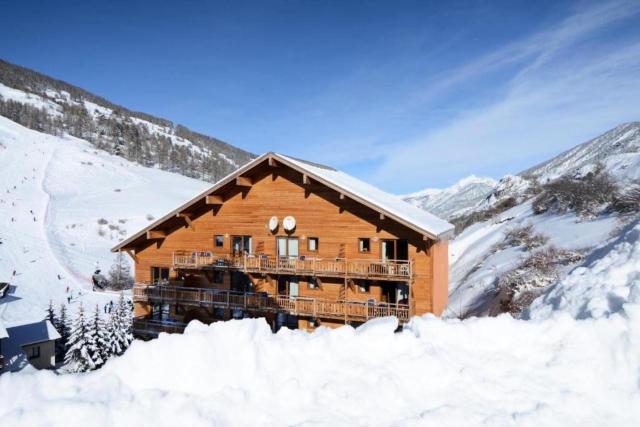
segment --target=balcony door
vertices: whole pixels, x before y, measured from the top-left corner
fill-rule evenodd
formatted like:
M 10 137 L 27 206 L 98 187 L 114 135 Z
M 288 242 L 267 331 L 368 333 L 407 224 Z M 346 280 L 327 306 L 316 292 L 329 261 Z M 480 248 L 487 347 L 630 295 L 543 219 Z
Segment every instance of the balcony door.
M 241 256 L 245 254 L 252 254 L 252 236 L 232 236 L 232 244 L 231 248 L 232 250 L 232 254 L 237 256 Z
M 390 239 L 386 240 L 381 240 L 381 261 L 402 260 L 408 260 L 408 244 L 407 240 L 401 239 Z
M 278 269 L 295 271 L 298 258 L 298 239 L 291 237 L 277 237 L 277 257 Z
M 159 267 L 151 267 L 151 275 L 152 283 L 157 285 L 158 284 L 168 284 L 169 278 L 169 268 Z
M 287 276 L 278 276 L 278 295 L 284 296 L 295 297 L 299 296 L 299 282 L 297 277 Z

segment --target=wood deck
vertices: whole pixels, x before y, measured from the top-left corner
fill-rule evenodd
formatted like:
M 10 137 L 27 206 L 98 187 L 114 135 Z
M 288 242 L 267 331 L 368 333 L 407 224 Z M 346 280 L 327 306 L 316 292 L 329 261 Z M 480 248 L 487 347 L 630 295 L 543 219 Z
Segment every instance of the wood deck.
M 351 301 L 332 301 L 318 298 L 298 297 L 275 295 L 264 293 L 243 293 L 225 290 L 168 286 L 153 286 L 141 284 L 135 284 L 133 291 L 134 302 L 151 303 L 177 303 L 194 306 L 206 306 L 229 309 L 239 309 L 254 313 L 275 312 L 285 312 L 294 315 L 316 318 L 324 318 L 363 322 L 376 317 L 396 316 L 401 323 L 409 321 L 410 311 L 409 305 L 390 303 Z
M 395 260 L 379 261 L 373 260 L 334 258 L 330 259 L 314 257 L 280 257 L 269 255 L 244 255 L 240 256 L 216 255 L 211 252 L 183 251 L 175 251 L 173 255 L 173 269 L 191 269 L 222 268 L 235 269 L 246 273 L 281 274 L 312 276 L 340 277 L 379 280 L 410 281 L 413 273 L 413 261 Z

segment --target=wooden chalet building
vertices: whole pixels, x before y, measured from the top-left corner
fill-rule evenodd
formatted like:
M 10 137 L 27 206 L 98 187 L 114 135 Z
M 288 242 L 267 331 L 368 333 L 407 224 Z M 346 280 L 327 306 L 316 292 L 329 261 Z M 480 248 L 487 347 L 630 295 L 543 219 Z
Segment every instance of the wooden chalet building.
M 240 317 L 265 317 L 275 330 L 282 326 L 311 329 L 319 325 L 332 326 L 348 323 L 356 325 L 375 317 L 396 316 L 402 324 L 413 315 L 442 312 L 447 302 L 448 288 L 448 238 L 454 229 L 451 224 L 374 187 L 335 169 L 275 153 L 266 153 L 247 164 L 186 203 L 114 247 L 113 251 L 125 251 L 134 259 L 136 283 L 133 292 L 135 311 L 134 332 L 139 336 L 152 336 L 161 331 L 180 332 L 191 319 L 198 319 L 206 323 Z

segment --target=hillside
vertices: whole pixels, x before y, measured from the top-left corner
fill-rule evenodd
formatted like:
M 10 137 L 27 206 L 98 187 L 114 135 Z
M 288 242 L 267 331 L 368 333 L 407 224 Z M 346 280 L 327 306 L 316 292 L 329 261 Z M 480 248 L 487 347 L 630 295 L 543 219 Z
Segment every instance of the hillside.
M 453 317 L 477 315 L 493 315 L 507 311 L 517 316 L 549 288 L 556 289 L 578 271 L 587 268 L 601 256 L 602 247 L 617 242 L 639 214 L 640 206 L 640 123 L 635 122 L 621 125 L 588 142 L 582 144 L 518 175 L 502 178 L 485 199 L 454 220 L 459 226 L 459 234 L 450 242 L 450 300 L 447 315 Z
M 30 130 L 0 116 L 0 282 L 10 282 L 15 288 L 8 297 L 0 301 L 0 318 L 8 322 L 23 320 L 40 319 L 51 298 L 56 305 L 72 294 L 76 305 L 81 299 L 87 305 L 115 298 L 112 294 L 91 293 L 90 277 L 97 263 L 104 272 L 108 271 L 115 259 L 109 248 L 126 236 L 205 188 L 209 184 L 179 175 L 137 165 L 122 158 L 97 149 L 89 143 L 70 136 L 58 137 Z
M 60 136 L 67 134 L 86 140 L 96 147 L 148 167 L 153 167 L 212 182 L 216 181 L 252 159 L 254 155 L 217 139 L 192 131 L 186 127 L 145 113 L 132 111 L 70 84 L 13 64 L 0 60 L 0 115 L 34 130 Z

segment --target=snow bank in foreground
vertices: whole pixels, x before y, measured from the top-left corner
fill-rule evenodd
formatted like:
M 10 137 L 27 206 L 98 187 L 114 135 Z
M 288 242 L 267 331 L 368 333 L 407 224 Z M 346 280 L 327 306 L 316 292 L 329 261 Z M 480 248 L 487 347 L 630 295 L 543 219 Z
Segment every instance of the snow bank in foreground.
M 595 250 L 581 266 L 575 269 L 561 281 L 548 290 L 532 304 L 526 316 L 539 319 L 548 317 L 556 311 L 568 312 L 578 319 L 609 316 L 623 309 L 625 303 L 630 302 L 640 303 L 640 222 L 637 221 L 627 226 L 617 239 Z
M 436 425 L 595 425 L 636 425 L 640 415 L 639 373 L 640 367 L 640 305 L 627 304 L 620 313 L 604 319 L 578 321 L 565 314 L 541 321 L 520 321 L 507 316 L 444 321 L 430 316 L 415 318 L 407 331 L 395 335 L 396 319 L 378 319 L 357 330 L 348 327 L 311 333 L 284 330 L 274 336 L 262 319 L 233 321 L 206 326 L 193 321 L 184 335 L 165 335 L 151 342 L 135 342 L 123 357 L 109 362 L 104 369 L 93 373 L 58 376 L 50 372 L 24 372 L 0 376 L 0 418 L 3 426 L 50 425 L 59 426 L 150 425 Z

